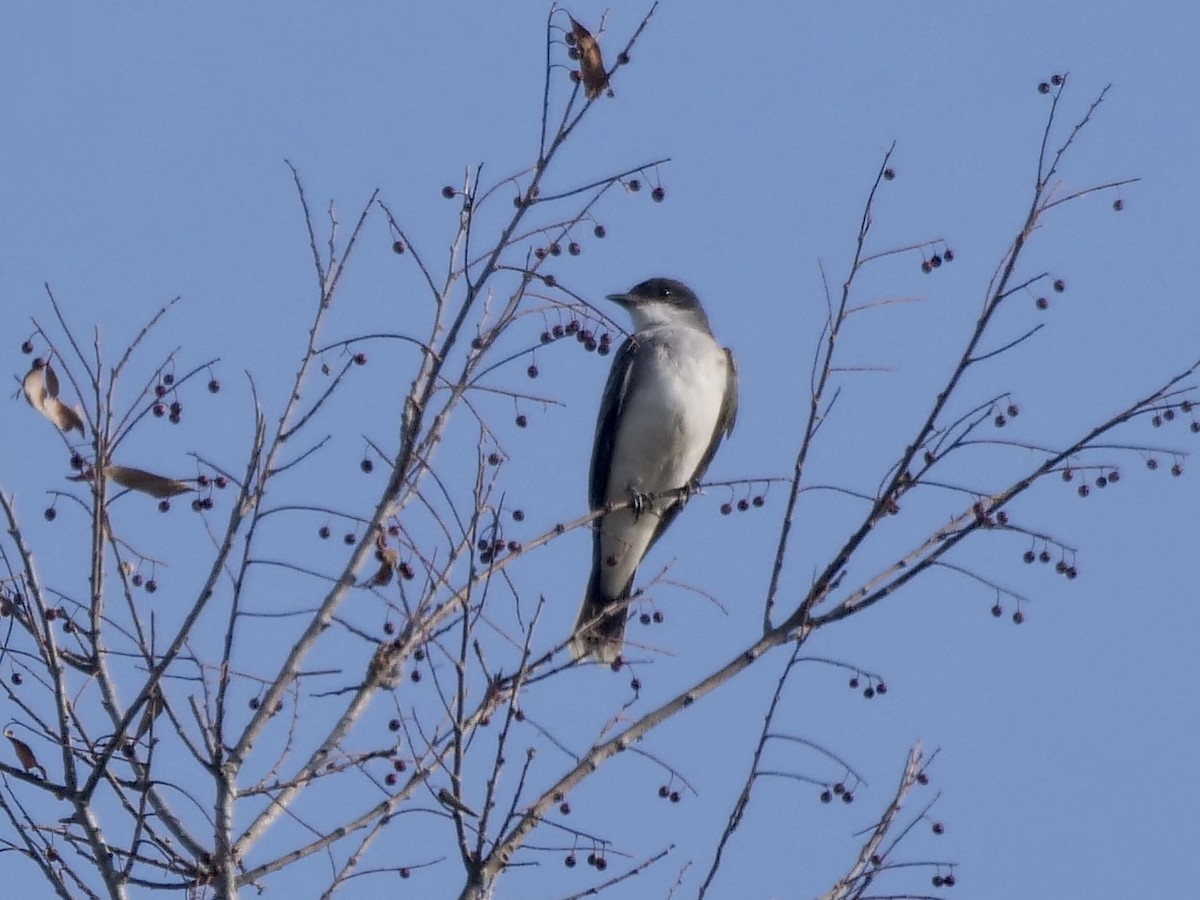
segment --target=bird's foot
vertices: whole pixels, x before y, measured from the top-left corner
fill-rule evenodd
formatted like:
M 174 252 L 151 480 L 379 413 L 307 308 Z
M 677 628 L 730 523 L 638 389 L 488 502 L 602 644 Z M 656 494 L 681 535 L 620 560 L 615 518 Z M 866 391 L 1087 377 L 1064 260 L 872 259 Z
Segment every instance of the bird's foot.
M 644 513 L 653 507 L 651 496 L 632 487 L 629 489 L 630 501 L 630 506 L 635 520 L 639 518 Z

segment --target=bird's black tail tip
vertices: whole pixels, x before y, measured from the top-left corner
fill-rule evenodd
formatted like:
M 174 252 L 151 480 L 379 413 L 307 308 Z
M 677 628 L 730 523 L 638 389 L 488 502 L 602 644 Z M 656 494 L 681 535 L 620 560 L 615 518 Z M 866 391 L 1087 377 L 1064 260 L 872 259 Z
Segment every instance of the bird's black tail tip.
M 575 624 L 574 633 L 570 643 L 570 650 L 575 659 L 593 658 L 602 663 L 611 664 L 620 659 L 623 644 L 626 619 L 625 603 L 600 598 L 589 594 L 584 600 Z

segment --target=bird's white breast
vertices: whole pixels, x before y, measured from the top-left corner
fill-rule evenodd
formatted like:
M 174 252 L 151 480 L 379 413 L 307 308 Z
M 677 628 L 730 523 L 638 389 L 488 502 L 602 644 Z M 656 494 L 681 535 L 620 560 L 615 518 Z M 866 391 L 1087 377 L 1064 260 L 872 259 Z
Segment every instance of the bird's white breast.
M 606 494 L 610 502 L 628 501 L 631 490 L 650 495 L 688 485 L 711 444 L 722 407 L 729 374 L 727 356 L 711 335 L 694 328 L 664 325 L 638 333 L 638 372 L 627 393 L 617 427 Z M 629 509 L 612 512 L 600 523 L 603 556 L 608 564 L 603 576 L 606 588 L 615 592 L 625 583 L 639 564 L 656 529 L 659 516 L 673 501 L 658 501 L 652 511 L 636 518 Z

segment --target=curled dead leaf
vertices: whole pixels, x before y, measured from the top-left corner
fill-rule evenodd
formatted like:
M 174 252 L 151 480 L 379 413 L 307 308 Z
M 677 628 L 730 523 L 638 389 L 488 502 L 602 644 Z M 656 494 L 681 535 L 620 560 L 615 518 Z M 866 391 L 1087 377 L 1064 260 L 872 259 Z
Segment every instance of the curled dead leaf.
M 572 17 L 569 16 L 572 26 L 572 34 L 576 40 L 580 63 L 580 77 L 589 100 L 597 98 L 609 85 L 609 81 L 598 42 L 591 32 Z
M 82 417 L 78 411 L 66 404 L 58 398 L 59 388 L 58 378 L 51 364 L 37 360 L 23 379 L 22 386 L 23 392 L 30 405 L 40 412 L 64 433 L 73 430 L 78 430 L 82 436 L 85 432 Z
M 155 719 L 163 712 L 164 706 L 163 696 L 160 687 L 157 683 L 152 689 L 147 699 L 140 722 L 132 738 L 134 742 L 139 741 L 149 730 Z
M 398 554 L 396 550 L 391 548 L 382 548 L 377 551 L 376 555 L 380 562 L 380 567 L 372 577 L 371 584 L 381 587 L 391 583 L 398 563 Z
M 196 490 L 193 486 L 183 480 L 167 478 L 138 468 L 115 465 L 107 465 L 104 470 L 107 477 L 119 485 L 148 495 L 160 499 L 170 498 L 179 494 Z
M 28 744 L 16 737 L 11 728 L 6 728 L 3 733 L 11 742 L 18 760 L 23 768 L 27 771 L 38 771 L 43 780 L 47 779 L 46 771 L 38 762 L 34 753 Z

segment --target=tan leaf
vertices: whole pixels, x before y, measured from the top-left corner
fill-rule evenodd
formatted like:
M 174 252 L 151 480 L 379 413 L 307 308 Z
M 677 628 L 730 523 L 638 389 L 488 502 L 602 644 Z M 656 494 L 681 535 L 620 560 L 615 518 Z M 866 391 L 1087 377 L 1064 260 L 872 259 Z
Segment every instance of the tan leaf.
M 609 81 L 598 42 L 592 34 L 574 18 L 569 16 L 572 26 L 572 33 L 576 41 L 581 65 L 580 74 L 588 99 L 595 99 L 608 87 Z
M 85 433 L 83 420 L 79 412 L 58 399 L 59 383 L 57 376 L 50 364 L 37 361 L 24 378 L 22 385 L 25 396 L 30 405 L 40 412 L 63 432 L 78 430 L 81 435 Z
M 164 477 L 138 468 L 115 465 L 107 465 L 104 470 L 107 477 L 121 486 L 161 499 L 175 496 L 182 493 L 193 491 L 193 487 L 185 481 Z
M 391 583 L 398 561 L 398 554 L 395 549 L 384 548 L 376 551 L 376 556 L 380 563 L 380 567 L 371 579 L 373 585 L 382 587 Z
M 19 762 L 27 772 L 37 770 L 43 779 L 47 778 L 45 770 L 38 762 L 35 755 L 29 745 L 15 736 L 11 728 L 6 728 L 3 733 L 11 742 Z
M 149 731 L 155 719 L 163 712 L 164 702 L 160 686 L 156 684 L 149 694 L 141 719 L 133 738 L 134 743 L 138 741 Z
M 47 391 L 50 398 L 57 398 L 60 390 L 58 377 L 49 361 L 46 361 L 42 367 L 44 374 L 44 379 Z
M 78 430 L 81 435 L 85 435 L 84 424 L 82 418 L 78 411 L 68 406 L 58 398 L 49 398 L 43 410 L 44 414 L 64 433 L 73 430 Z
M 35 365 L 25 376 L 22 383 L 23 391 L 27 400 L 32 407 L 41 413 L 49 396 L 45 375 L 44 366 Z

